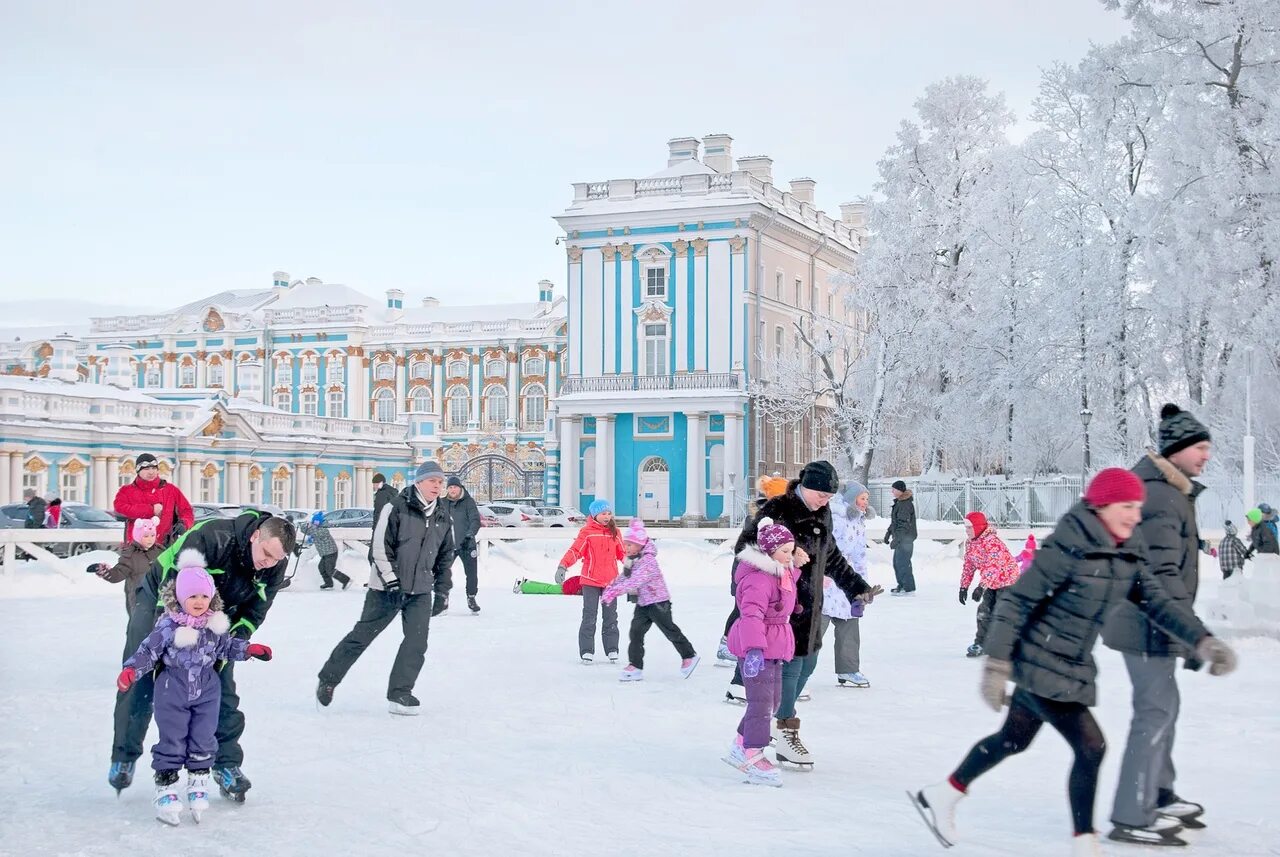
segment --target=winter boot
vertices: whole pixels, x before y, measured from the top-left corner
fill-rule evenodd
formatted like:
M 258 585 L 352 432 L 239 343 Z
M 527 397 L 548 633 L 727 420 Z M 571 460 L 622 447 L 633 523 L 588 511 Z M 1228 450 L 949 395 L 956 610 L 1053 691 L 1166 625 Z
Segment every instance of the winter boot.
M 1203 829 L 1206 825 L 1200 819 L 1204 812 L 1204 806 L 1181 798 L 1170 790 L 1162 789 L 1158 792 L 1157 812 L 1162 815 L 1170 816 L 1181 822 L 1185 829 Z
M 697 667 L 700 662 L 700 658 L 696 653 L 693 657 L 682 660 L 680 670 L 682 677 L 687 679 Z
M 616 651 L 606 653 L 610 663 L 617 663 L 619 658 L 619 653 Z
M 623 682 L 637 682 L 643 680 L 643 670 L 635 667 L 634 665 L 629 665 L 620 673 L 619 680 Z
M 776 719 L 777 740 L 775 755 L 780 763 L 789 763 L 805 770 L 811 770 L 814 763 L 813 757 L 802 742 L 799 736 L 800 721 L 798 717 Z
M 318 684 L 316 692 L 316 698 L 318 703 L 322 706 L 326 707 L 330 705 L 333 699 L 334 693 L 337 685 L 329 683 L 321 679 Z
M 783 785 L 780 770 L 765 755 L 761 749 L 746 750 L 746 760 L 742 769 L 746 776 L 746 782 L 755 785 L 765 785 L 773 787 L 779 787 Z
M 210 769 L 204 769 L 188 770 L 187 785 L 187 796 L 188 806 L 195 821 L 199 824 L 201 813 L 209 808 L 208 792 L 210 781 Z
M 976 643 L 969 646 L 966 652 L 967 657 L 972 658 L 981 657 L 984 653 L 984 648 Z
M 747 763 L 747 758 L 742 735 L 736 735 L 734 740 L 729 750 L 722 758 L 724 762 L 739 770 L 743 770 Z
M 716 655 L 716 666 L 733 667 L 737 665 L 737 659 L 730 651 L 727 644 L 727 637 L 722 637 L 719 644 Z
M 331 580 L 322 584 L 319 588 L 322 590 L 330 590 L 334 589 L 334 584 L 332 580 Z
M 135 761 L 112 761 L 109 771 L 109 784 L 116 789 L 118 795 L 124 789 L 131 785 L 135 768 Z
M 389 710 L 392 714 L 404 716 L 416 716 L 420 714 L 420 701 L 410 693 L 404 692 L 389 698 Z
M 472 614 L 477 614 L 480 612 L 480 608 L 477 603 L 475 596 L 467 596 L 467 605 Z
M 154 779 L 156 787 L 156 794 L 153 802 L 158 820 L 171 826 L 178 826 L 180 822 L 180 815 L 183 805 L 180 799 L 177 783 L 179 774 L 177 770 L 156 771 Z
M 527 578 L 522 578 L 516 580 L 513 585 L 513 594 L 521 594 L 522 586 L 526 582 Z
M 245 801 L 246 793 L 253 785 L 237 765 L 222 765 L 213 767 L 212 774 L 223 796 L 241 804 Z
M 747 705 L 747 700 L 745 686 L 731 683 L 725 693 L 725 701 L 734 704 Z
M 1073 839 L 1071 857 L 1104 857 L 1098 837 L 1096 833 L 1078 834 Z
M 342 572 L 336 570 L 333 575 L 334 579 L 340 583 L 342 590 L 346 590 L 351 582 L 351 577 Z
M 852 672 L 854 673 L 837 674 L 838 686 L 844 687 L 865 688 L 870 687 L 869 679 L 859 672 Z
M 956 844 L 958 837 L 955 821 L 955 810 L 957 805 L 966 795 L 947 780 L 943 782 L 928 786 L 913 794 L 907 793 L 923 819 L 944 847 L 950 847 Z
M 1175 835 L 1184 828 L 1179 821 L 1171 816 L 1157 815 L 1155 821 L 1146 826 L 1135 826 L 1116 824 L 1108 836 L 1112 841 L 1153 846 L 1169 846 L 1178 847 L 1187 845 L 1187 842 Z

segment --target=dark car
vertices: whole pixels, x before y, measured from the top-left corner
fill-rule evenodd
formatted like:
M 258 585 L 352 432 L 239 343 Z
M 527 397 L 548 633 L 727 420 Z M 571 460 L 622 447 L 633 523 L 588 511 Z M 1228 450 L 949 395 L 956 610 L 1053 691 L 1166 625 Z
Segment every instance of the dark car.
M 209 519 L 228 518 L 235 518 L 240 512 L 240 507 L 233 504 L 211 503 L 193 503 L 192 506 L 194 522 L 198 522 Z
M 373 509 L 369 508 L 352 507 L 348 508 L 333 510 L 325 513 L 323 520 L 325 526 L 335 528 L 347 528 L 370 527 L 374 526 Z
M 45 546 L 50 552 L 59 557 L 76 556 L 96 550 L 113 550 L 118 548 L 123 538 L 124 526 L 113 514 L 84 504 L 74 503 L 63 503 L 60 529 L 104 529 L 103 540 L 90 542 L 55 543 Z M 11 504 L 0 507 L 0 513 L 9 521 L 25 522 L 28 507 L 24 504 Z

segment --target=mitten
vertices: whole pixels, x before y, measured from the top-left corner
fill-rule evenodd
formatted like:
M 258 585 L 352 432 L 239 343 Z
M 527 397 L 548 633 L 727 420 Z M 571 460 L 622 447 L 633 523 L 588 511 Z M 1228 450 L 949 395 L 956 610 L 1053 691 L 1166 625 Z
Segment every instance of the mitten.
M 754 648 L 749 650 L 743 662 L 741 671 L 744 678 L 754 678 L 758 676 L 763 668 L 764 663 L 763 652 L 759 649 Z
M 959 602 L 963 605 L 967 604 L 968 590 L 964 587 L 959 588 Z
M 448 598 L 447 594 L 441 593 L 437 593 L 434 597 L 433 607 L 431 613 L 433 617 L 442 614 L 448 607 Z
M 137 671 L 131 667 L 126 667 L 119 673 L 116 684 L 120 693 L 124 693 L 128 691 L 137 678 Z
M 1235 670 L 1238 660 L 1235 651 L 1221 640 L 1213 636 L 1206 636 L 1195 646 L 1195 654 L 1201 660 L 1210 664 L 1209 673 L 1214 676 L 1226 675 Z
M 1012 662 L 988 658 L 985 664 L 980 684 L 980 690 L 982 697 L 989 707 L 998 712 L 1007 703 L 1006 684 L 1011 678 L 1012 672 Z
M 869 590 L 858 595 L 855 600 L 860 601 L 865 604 L 871 604 L 875 597 L 885 592 L 882 586 L 876 585 Z
M 973 590 L 972 599 L 976 602 L 981 600 L 987 588 L 980 584 Z
M 262 644 L 254 643 L 247 646 L 247 656 L 264 661 L 270 661 L 273 656 L 271 648 Z
M 555 578 L 555 582 L 562 584 L 565 580 L 567 576 L 567 568 L 563 565 L 558 565 L 556 571 Z

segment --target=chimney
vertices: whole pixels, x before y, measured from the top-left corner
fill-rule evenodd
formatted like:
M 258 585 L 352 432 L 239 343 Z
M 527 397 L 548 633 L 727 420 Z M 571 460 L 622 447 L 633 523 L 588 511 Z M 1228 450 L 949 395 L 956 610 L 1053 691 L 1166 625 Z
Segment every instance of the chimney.
M 283 271 L 275 271 L 273 274 L 273 288 L 279 292 L 289 289 L 290 273 Z
M 726 174 L 733 171 L 734 165 L 732 154 L 732 137 L 726 134 L 712 134 L 704 137 L 703 144 L 704 151 L 703 162 L 720 174 Z
M 687 137 L 683 138 L 674 138 L 668 141 L 669 152 L 668 167 L 690 160 L 697 160 L 698 156 L 699 141 L 695 138 Z
M 853 230 L 865 230 L 868 222 L 869 212 L 869 205 L 864 199 L 852 202 L 840 204 L 841 220 Z
M 539 297 L 539 302 L 544 303 L 550 303 L 554 300 L 553 295 L 554 284 L 549 280 L 543 279 L 538 281 Z
M 131 362 L 133 348 L 128 343 L 111 343 L 104 350 L 104 355 L 107 360 L 105 383 L 123 389 L 129 389 L 135 386 L 135 376 Z
M 816 185 L 816 181 L 810 178 L 802 177 L 790 181 L 790 191 L 793 198 L 799 202 L 814 205 L 814 196 Z
M 314 277 L 308 277 L 305 281 L 305 285 L 310 286 L 321 285 L 323 281 L 320 278 L 312 276 Z
M 437 308 L 440 304 L 439 299 L 431 296 L 422 297 L 422 308 Z
M 396 289 L 388 289 L 386 292 L 386 297 L 387 317 L 389 321 L 397 321 L 403 314 L 403 303 L 404 295 L 403 291 Z
M 73 383 L 79 380 L 78 365 L 76 354 L 77 340 L 68 334 L 64 334 L 51 339 L 52 354 L 49 359 L 49 367 L 48 378 Z
M 739 170 L 745 171 L 754 177 L 766 183 L 772 184 L 772 159 L 767 156 L 750 156 L 737 159 L 737 166 Z

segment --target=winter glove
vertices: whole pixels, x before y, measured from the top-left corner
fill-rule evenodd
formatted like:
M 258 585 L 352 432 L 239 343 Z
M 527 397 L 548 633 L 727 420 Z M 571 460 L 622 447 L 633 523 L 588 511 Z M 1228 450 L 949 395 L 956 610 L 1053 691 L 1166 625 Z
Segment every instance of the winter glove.
M 90 565 L 86 568 L 86 572 L 92 573 L 101 578 L 105 579 L 110 571 L 110 566 L 105 563 L 95 563 Z
M 885 544 L 891 546 L 891 542 L 892 528 L 886 531 L 883 541 L 884 540 Z
M 379 578 L 383 584 L 384 591 L 389 594 L 398 594 L 401 590 L 401 584 L 397 576 L 391 574 L 390 578 L 384 578 L 379 573 Z
M 762 650 L 753 648 L 749 650 L 743 662 L 741 671 L 744 678 L 754 678 L 758 676 L 763 668 L 764 662 Z
M 982 697 L 989 707 L 998 713 L 1008 701 L 1006 690 L 1006 683 L 1011 679 L 1012 671 L 1012 662 L 990 658 L 986 661 L 980 684 L 980 690 Z
M 871 604 L 875 597 L 885 592 L 882 586 L 876 585 L 869 590 L 856 596 L 856 600 L 861 602 L 864 604 Z
M 567 575 L 567 570 L 565 566 L 559 565 L 556 570 L 555 578 L 555 582 L 562 585 Z
M 249 657 L 258 659 L 264 661 L 270 661 L 273 656 L 271 648 L 263 644 L 253 643 L 248 646 L 246 652 Z
M 1216 637 L 1206 636 L 1195 646 L 1195 655 L 1202 661 L 1209 663 L 1209 673 L 1214 676 L 1222 676 L 1233 672 L 1237 665 L 1237 656 L 1233 649 Z
M 131 667 L 126 667 L 119 673 L 116 684 L 120 693 L 126 693 L 137 679 L 137 671 Z
M 959 603 L 964 606 L 967 602 L 968 596 L 968 589 L 962 586 L 959 590 Z
M 437 593 L 434 597 L 433 607 L 431 612 L 431 616 L 435 617 L 446 611 L 448 607 L 448 596 L 444 593 Z
M 972 599 L 976 602 L 980 601 L 985 593 L 986 589 L 983 585 L 979 584 L 974 590 L 972 594 Z

